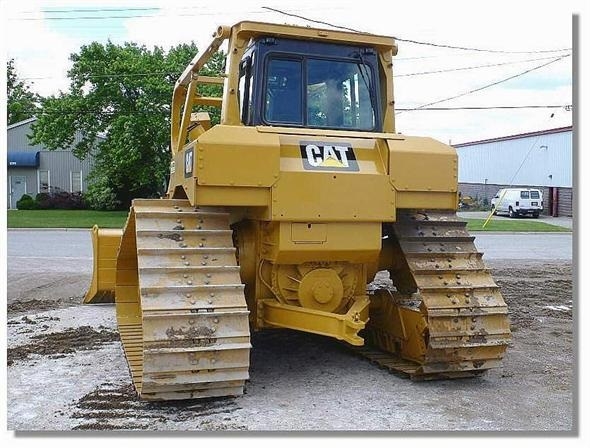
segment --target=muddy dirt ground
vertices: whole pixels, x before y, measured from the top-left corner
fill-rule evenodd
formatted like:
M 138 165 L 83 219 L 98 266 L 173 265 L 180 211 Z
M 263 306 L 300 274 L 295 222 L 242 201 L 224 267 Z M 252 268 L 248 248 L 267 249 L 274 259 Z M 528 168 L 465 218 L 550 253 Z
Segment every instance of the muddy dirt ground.
M 476 378 L 448 381 L 414 382 L 386 371 L 357 356 L 345 346 L 330 338 L 282 330 L 253 334 L 250 375 L 244 397 L 161 403 L 140 402 L 135 397 L 116 329 L 114 306 L 110 305 L 80 305 L 83 289 L 78 297 L 61 297 L 60 290 L 63 280 L 52 285 L 51 294 L 22 295 L 9 300 L 7 319 L 7 417 L 8 431 L 62 430 L 323 431 L 554 431 L 567 435 L 575 429 L 575 376 L 574 327 L 572 317 L 572 262 L 543 263 L 511 260 L 488 262 L 509 306 L 513 339 L 501 367 Z

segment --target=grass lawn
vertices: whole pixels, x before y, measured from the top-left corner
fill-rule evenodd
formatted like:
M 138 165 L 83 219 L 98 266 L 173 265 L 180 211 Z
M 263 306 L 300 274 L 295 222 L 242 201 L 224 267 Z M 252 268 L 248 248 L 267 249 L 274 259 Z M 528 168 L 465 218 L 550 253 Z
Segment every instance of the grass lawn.
M 90 228 L 95 224 L 102 228 L 123 228 L 128 211 L 105 211 L 83 210 L 8 210 L 7 223 L 7 228 Z
M 491 219 L 488 223 L 485 228 L 482 227 L 486 219 L 471 219 L 463 218 L 467 223 L 467 229 L 470 231 L 497 231 L 520 232 L 571 232 L 571 230 L 567 228 L 553 225 L 537 221 L 513 219 L 509 220 L 499 219 Z
M 8 228 L 90 228 L 95 224 L 102 228 L 123 228 L 128 212 L 124 211 L 64 210 L 8 210 L 7 223 Z M 566 228 L 532 220 L 521 220 L 517 219 L 507 220 L 491 219 L 486 227 L 482 228 L 485 219 L 466 219 L 468 231 L 500 231 L 523 232 L 568 232 L 572 230 Z

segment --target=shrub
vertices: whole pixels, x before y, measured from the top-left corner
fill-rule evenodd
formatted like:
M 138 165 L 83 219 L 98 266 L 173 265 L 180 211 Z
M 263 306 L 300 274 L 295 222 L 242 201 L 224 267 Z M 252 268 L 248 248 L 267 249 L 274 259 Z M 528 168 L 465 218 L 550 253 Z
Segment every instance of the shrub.
M 82 197 L 81 193 L 71 193 L 64 191 L 53 193 L 50 196 L 49 203 L 51 208 L 60 209 L 80 209 L 84 208 Z
M 83 196 L 81 192 L 71 193 L 54 187 L 49 193 L 38 193 L 35 199 L 39 209 L 81 209 L 85 208 L 85 204 Z
M 50 195 L 51 194 L 42 192 L 43 193 L 38 193 L 35 198 L 35 200 L 38 204 L 38 208 L 42 209 L 46 209 L 51 208 L 50 205 Z
M 96 210 L 116 210 L 121 208 L 121 201 L 117 199 L 117 195 L 109 183 L 107 178 L 103 176 L 96 176 L 90 184 L 88 190 L 85 195 L 85 199 L 89 207 Z
M 38 205 L 36 201 L 30 195 L 24 194 L 17 202 L 17 209 L 22 210 L 30 210 L 37 209 Z

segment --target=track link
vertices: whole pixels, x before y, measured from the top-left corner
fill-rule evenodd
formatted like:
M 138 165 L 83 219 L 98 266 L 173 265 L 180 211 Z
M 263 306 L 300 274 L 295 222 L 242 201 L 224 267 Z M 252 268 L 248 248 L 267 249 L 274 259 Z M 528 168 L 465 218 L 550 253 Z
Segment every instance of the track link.
M 248 378 L 250 343 L 248 312 L 233 245 L 228 213 L 196 209 L 186 200 L 134 200 L 124 232 L 118 257 L 116 295 L 118 326 L 134 386 L 141 399 L 150 400 L 167 400 L 242 395 L 245 382 Z
M 418 359 L 401 359 L 402 352 L 394 355 L 396 344 L 392 335 L 374 328 L 370 331 L 370 339 L 378 348 L 361 347 L 358 353 L 384 368 L 408 375 L 413 379 L 439 379 L 472 376 L 499 365 L 511 338 L 506 305 L 498 287 L 493 280 L 474 244 L 474 237 L 468 234 L 465 222 L 459 220 L 454 212 L 439 212 L 399 213 L 397 222 L 392 225 L 392 235 L 397 241 L 399 254 L 404 258 L 391 272 L 394 284 L 406 294 L 406 300 L 396 300 L 394 294 L 378 319 L 392 319 L 400 306 L 420 311 L 426 323 L 423 335 L 424 352 Z M 409 305 L 417 300 L 418 304 Z

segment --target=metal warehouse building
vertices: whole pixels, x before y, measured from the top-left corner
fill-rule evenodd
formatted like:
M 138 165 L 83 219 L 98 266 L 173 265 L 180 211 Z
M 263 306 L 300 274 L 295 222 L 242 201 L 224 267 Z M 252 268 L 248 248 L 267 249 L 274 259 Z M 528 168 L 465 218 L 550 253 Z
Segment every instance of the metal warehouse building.
M 558 128 L 502 137 L 454 145 L 458 153 L 459 169 L 458 167 L 459 190 L 463 196 L 470 196 L 488 204 L 499 189 L 510 186 L 539 188 L 543 191 L 544 203 L 544 214 L 555 216 L 573 216 L 573 173 L 572 126 Z
M 31 133 L 31 125 L 37 118 L 32 118 L 7 126 L 7 153 L 8 163 L 7 178 L 8 208 L 15 208 L 18 200 L 26 193 L 34 198 L 38 193 L 52 191 L 82 192 L 87 190 L 87 177 L 92 167 L 92 159 L 78 160 L 69 149 L 50 151 L 40 145 L 32 145 L 28 137 Z M 81 136 L 77 135 L 74 144 L 79 141 Z

